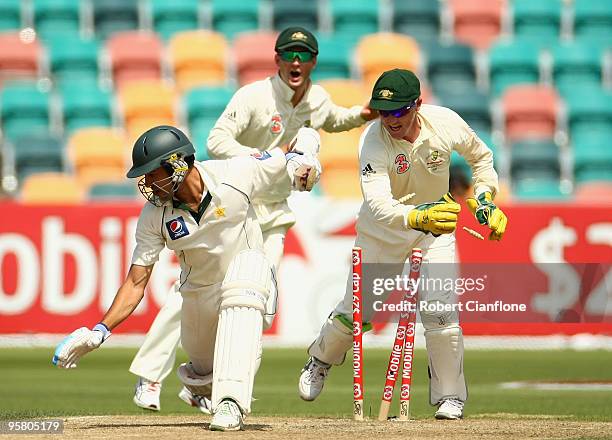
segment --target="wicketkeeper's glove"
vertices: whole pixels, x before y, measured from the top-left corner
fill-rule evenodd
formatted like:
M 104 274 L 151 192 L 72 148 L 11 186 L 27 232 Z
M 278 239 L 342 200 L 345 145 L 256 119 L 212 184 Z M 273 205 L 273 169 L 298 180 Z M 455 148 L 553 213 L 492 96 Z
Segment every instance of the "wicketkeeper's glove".
M 61 368 L 76 368 L 77 364 L 81 357 L 100 346 L 111 334 L 110 330 L 103 324 L 99 323 L 90 330 L 84 326 L 74 331 L 60 342 L 56 349 L 52 360 L 53 364 Z
M 499 208 L 493 203 L 491 193 L 487 191 L 479 195 L 478 199 L 470 198 L 466 199 L 466 204 L 481 225 L 487 225 L 492 231 L 489 236 L 490 240 L 500 241 L 505 231 L 507 223 L 507 218 L 500 208 Z
M 408 212 L 407 217 L 407 223 L 410 228 L 426 233 L 431 233 L 436 236 L 443 234 L 449 234 L 455 231 L 457 223 L 458 215 L 461 209 L 460 205 L 455 201 L 450 193 L 446 193 L 438 202 L 427 203 L 418 205 Z

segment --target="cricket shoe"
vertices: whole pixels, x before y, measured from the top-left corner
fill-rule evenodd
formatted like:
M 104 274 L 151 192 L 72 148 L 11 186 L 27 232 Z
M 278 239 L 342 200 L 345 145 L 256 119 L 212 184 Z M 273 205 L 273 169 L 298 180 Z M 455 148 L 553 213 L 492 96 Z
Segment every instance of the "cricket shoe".
M 160 396 L 162 384 L 159 382 L 150 381 L 140 376 L 136 386 L 133 401 L 136 405 L 142 408 L 154 411 L 160 411 Z
M 464 403 L 460 400 L 453 398 L 444 399 L 440 404 L 438 409 L 435 414 L 435 419 L 446 419 L 450 420 L 459 419 L 463 418 L 463 411 Z
M 212 431 L 238 431 L 244 429 L 244 423 L 243 419 L 244 417 L 238 405 L 232 399 L 223 399 L 214 413 L 209 429 Z
M 179 398 L 189 405 L 193 407 L 197 407 L 202 413 L 208 414 L 212 414 L 212 403 L 210 399 L 204 396 L 193 394 L 187 387 L 183 387 L 178 395 Z
M 312 401 L 316 399 L 322 390 L 331 365 L 323 362 L 311 356 L 301 372 L 298 385 L 300 397 L 306 401 Z

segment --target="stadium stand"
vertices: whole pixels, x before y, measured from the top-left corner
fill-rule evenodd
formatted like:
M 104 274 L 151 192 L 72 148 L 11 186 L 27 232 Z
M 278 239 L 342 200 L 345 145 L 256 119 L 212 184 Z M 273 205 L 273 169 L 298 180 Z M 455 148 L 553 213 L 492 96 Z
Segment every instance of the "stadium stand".
M 506 139 L 513 141 L 529 138 L 552 138 L 555 134 L 559 112 L 560 102 L 558 95 L 553 87 L 542 85 L 516 85 L 507 89 L 502 98 L 502 109 L 504 116 L 504 131 Z
M 50 128 L 50 102 L 49 93 L 40 90 L 35 83 L 24 83 L 15 83 L 5 84 L 0 93 L 1 118 L 3 135 L 10 140 L 14 140 L 23 135 L 39 132 L 49 132 Z
M 53 205 L 80 204 L 84 199 L 84 190 L 81 184 L 71 175 L 62 173 L 40 173 L 27 177 L 21 190 L 20 197 L 21 202 L 28 204 L 44 204 Z
M 349 78 L 351 75 L 351 65 L 352 53 L 355 42 L 350 39 L 344 38 L 340 36 L 331 34 L 323 34 L 317 36 L 319 48 L 319 53 L 317 57 L 317 66 L 312 72 L 311 76 L 314 82 L 318 82 L 330 78 Z
M 111 35 L 117 32 L 135 30 L 140 26 L 139 0 L 91 0 L 93 19 L 92 18 L 96 36 L 103 40 L 107 39 Z
M 84 81 L 78 81 L 68 84 L 63 84 L 58 90 L 61 99 L 64 130 L 67 135 L 78 129 L 91 126 L 111 126 L 113 122 L 112 107 L 112 96 L 110 92 L 100 89 L 96 83 Z
M 112 78 L 116 88 L 121 88 L 122 84 L 130 81 L 148 79 L 160 79 L 162 75 L 162 65 L 163 47 L 162 42 L 158 36 L 154 32 L 138 31 L 127 31 L 125 32 L 118 32 L 109 37 L 106 43 L 109 59 Z
M 151 17 L 152 25 L 153 30 L 159 34 L 164 40 L 168 40 L 176 33 L 200 28 L 202 20 L 201 17 L 201 5 L 199 0 L 149 0 L 149 13 Z
M 277 36 L 277 32 L 265 31 L 259 31 L 257 32 L 250 32 L 241 34 L 235 38 L 233 46 L 233 54 L 236 67 L 238 82 L 241 85 L 265 78 L 276 73 L 277 69 L 274 59 L 274 47 Z
M 502 94 L 506 88 L 512 85 L 523 83 L 537 83 L 540 79 L 540 50 L 527 40 L 515 40 L 509 41 L 501 41 L 495 44 L 491 49 L 489 53 L 490 87 L 493 95 L 498 96 Z
M 318 12 L 317 1 L 289 0 L 271 0 L 272 12 L 272 18 L 273 28 L 279 31 L 290 26 L 302 26 L 315 32 L 319 28 L 318 19 Z
M 329 1 L 332 26 L 333 32 L 346 38 L 350 38 L 356 41 L 365 35 L 375 33 L 379 31 L 379 9 L 377 1 L 332 0 Z
M 0 32 L 18 30 L 21 26 L 21 15 L 20 2 L 16 1 L 8 0 L 0 0 Z
M 18 32 L 4 33 L 0 34 L 0 67 L 0 82 L 9 80 L 24 79 L 36 79 L 43 73 L 41 64 L 44 51 L 44 47 L 40 43 L 33 31 L 24 31 Z
M 67 39 L 71 39 L 78 38 L 81 28 L 80 26 L 81 6 L 83 2 L 77 0 L 34 0 L 32 3 L 32 21 L 38 35 L 45 41 L 49 38 L 63 37 Z
M 470 46 L 459 44 L 448 44 L 442 45 L 438 43 L 430 43 L 423 47 L 427 63 L 426 71 L 429 82 L 435 94 L 440 92 L 460 90 L 468 90 L 476 88 L 476 70 L 473 51 Z
M 502 18 L 506 3 L 504 0 L 490 0 L 486 1 L 476 0 L 449 0 L 448 4 L 452 15 L 453 29 L 454 36 L 457 41 L 471 46 L 477 49 L 487 49 L 496 38 L 500 35 L 502 28 Z
M 215 31 L 222 33 L 229 39 L 233 40 L 236 35 L 243 32 L 251 32 L 256 31 L 259 27 L 259 0 L 232 1 L 222 0 L 212 0 L 212 26 Z
M 440 35 L 441 28 L 440 5 L 439 1 L 423 0 L 413 0 L 409 1 L 401 0 L 392 0 L 392 29 L 394 32 L 406 34 L 411 36 L 421 43 L 430 43 L 438 40 Z
M 98 55 L 100 47 L 100 43 L 94 39 L 77 39 L 67 38 L 60 36 L 55 36 L 47 41 L 47 46 L 49 57 L 49 61 L 52 78 L 56 83 L 66 82 L 71 84 L 76 81 L 81 81 L 98 82 L 99 70 Z
M 546 45 L 554 43 L 558 41 L 560 37 L 562 16 L 563 0 L 513 0 L 511 9 L 513 16 L 515 37 L 525 40 L 529 40 L 538 45 Z
M 16 139 L 13 144 L 14 152 L 13 151 L 15 173 L 19 182 L 21 182 L 29 175 L 45 172 L 61 172 L 65 170 L 64 161 L 64 146 L 59 138 L 48 133 L 43 132 L 36 134 L 26 134 Z

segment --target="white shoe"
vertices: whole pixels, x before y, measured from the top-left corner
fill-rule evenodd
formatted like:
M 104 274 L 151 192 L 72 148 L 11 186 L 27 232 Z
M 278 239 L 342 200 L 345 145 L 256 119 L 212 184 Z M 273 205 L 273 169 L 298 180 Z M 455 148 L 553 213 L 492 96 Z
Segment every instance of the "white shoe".
M 206 414 L 211 414 L 212 407 L 212 403 L 210 399 L 204 396 L 193 394 L 187 387 L 183 387 L 178 395 L 179 398 L 189 405 L 193 407 L 197 407 L 200 411 Z
M 144 378 L 140 377 L 136 385 L 133 401 L 136 405 L 142 408 L 155 411 L 160 411 L 160 395 L 162 386 L 161 382 L 156 382 L 150 381 Z
M 463 418 L 463 411 L 464 403 L 460 400 L 453 398 L 449 398 L 451 399 L 446 399 L 441 402 L 438 409 L 435 414 L 435 419 L 446 419 L 450 420 L 459 419 Z
M 306 401 L 312 401 L 316 399 L 322 390 L 331 365 L 324 363 L 311 356 L 301 372 L 298 385 L 300 397 Z
M 244 430 L 243 415 L 237 404 L 232 400 L 224 398 L 217 408 L 213 416 L 209 429 L 212 431 L 235 431 Z

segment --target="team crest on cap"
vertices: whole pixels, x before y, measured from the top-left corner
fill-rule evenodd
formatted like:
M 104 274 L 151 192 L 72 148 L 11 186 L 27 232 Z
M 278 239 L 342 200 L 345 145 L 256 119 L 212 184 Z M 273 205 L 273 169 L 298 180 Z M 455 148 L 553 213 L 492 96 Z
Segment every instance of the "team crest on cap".
M 392 99 L 394 92 L 391 91 L 387 89 L 383 89 L 379 91 L 379 97 L 383 99 Z
M 306 41 L 308 38 L 305 34 L 299 31 L 297 32 L 296 32 L 291 35 L 291 39 L 294 41 L 297 40 L 302 41 Z
M 166 222 L 166 227 L 170 236 L 171 240 L 176 240 L 182 237 L 189 235 L 189 231 L 182 216 L 180 216 L 175 219 Z

